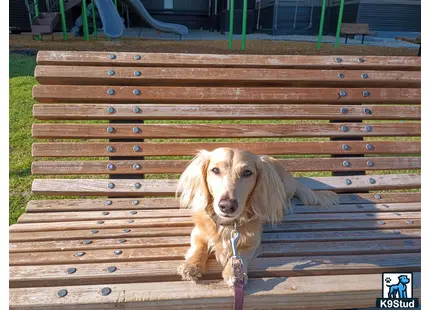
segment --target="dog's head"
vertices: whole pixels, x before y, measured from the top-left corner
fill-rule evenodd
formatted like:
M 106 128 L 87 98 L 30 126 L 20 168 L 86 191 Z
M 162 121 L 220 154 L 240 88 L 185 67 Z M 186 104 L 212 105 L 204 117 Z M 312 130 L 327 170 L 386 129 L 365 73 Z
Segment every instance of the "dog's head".
M 283 217 L 284 205 L 286 197 L 284 186 L 272 163 L 268 162 L 256 155 L 246 151 L 228 148 L 218 148 L 211 152 L 203 150 L 190 163 L 180 178 L 177 193 L 181 192 L 180 199 L 181 206 L 195 210 L 204 210 L 209 214 L 215 217 L 219 224 L 230 224 L 236 221 L 242 222 L 257 217 L 262 221 L 272 223 L 280 221 Z
M 399 282 L 403 284 L 407 284 L 411 281 L 409 279 L 406 275 L 402 275 L 397 278 L 399 278 Z

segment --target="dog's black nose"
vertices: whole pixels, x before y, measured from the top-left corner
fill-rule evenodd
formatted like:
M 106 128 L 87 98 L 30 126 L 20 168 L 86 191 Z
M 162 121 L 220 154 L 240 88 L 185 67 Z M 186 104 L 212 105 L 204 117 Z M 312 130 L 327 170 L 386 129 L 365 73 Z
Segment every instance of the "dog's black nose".
M 228 199 L 221 199 L 218 205 L 221 211 L 226 214 L 231 214 L 235 212 L 237 210 L 238 206 L 237 200 L 233 199 L 232 200 Z

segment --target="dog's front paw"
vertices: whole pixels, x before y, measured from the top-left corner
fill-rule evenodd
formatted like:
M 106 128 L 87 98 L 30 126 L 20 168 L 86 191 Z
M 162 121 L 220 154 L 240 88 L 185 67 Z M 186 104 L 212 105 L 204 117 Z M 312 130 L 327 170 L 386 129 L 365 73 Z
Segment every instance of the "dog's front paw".
M 224 269 L 222 275 L 225 283 L 231 288 L 233 288 L 235 284 L 236 280 L 234 276 L 232 264 L 227 264 Z M 244 285 L 246 285 L 248 281 L 248 277 L 246 273 L 244 273 Z
M 203 276 L 202 275 L 200 267 L 197 265 L 190 264 L 186 262 L 179 266 L 177 270 L 177 274 L 181 276 L 182 280 L 191 281 L 197 281 L 199 277 Z

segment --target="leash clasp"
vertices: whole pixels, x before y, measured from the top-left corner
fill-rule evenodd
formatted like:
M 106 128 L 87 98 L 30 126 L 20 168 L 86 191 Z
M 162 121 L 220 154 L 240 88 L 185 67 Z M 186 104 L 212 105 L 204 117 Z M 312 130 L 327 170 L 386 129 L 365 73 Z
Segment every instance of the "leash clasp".
M 240 259 L 241 262 L 242 260 L 242 258 L 238 255 L 237 250 L 237 243 L 240 236 L 240 233 L 238 229 L 237 228 L 237 224 L 235 221 L 234 225 L 234 229 L 231 232 L 230 240 L 232 248 L 232 257 L 235 258 Z

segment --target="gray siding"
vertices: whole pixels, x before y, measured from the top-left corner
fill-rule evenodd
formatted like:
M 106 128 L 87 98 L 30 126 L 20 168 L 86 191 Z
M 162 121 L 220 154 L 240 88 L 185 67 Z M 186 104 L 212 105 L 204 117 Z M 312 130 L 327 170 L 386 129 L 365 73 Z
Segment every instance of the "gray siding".
M 421 31 L 421 6 L 416 5 L 394 4 L 389 5 L 381 4 L 361 3 L 359 9 L 357 23 L 368 23 L 371 31 L 384 31 L 419 32 Z
M 9 3 L 9 27 L 14 27 L 26 32 L 31 30 L 30 25 L 28 12 L 25 4 L 25 0 L 10 0 Z
M 421 32 L 421 26 L 420 22 L 421 16 L 421 0 L 345 0 L 343 19 L 343 23 L 367 23 L 372 31 L 388 31 Z M 277 28 L 275 34 L 316 34 L 318 31 L 322 0 L 282 0 L 278 0 Z M 324 33 L 335 34 L 338 17 L 340 0 L 327 0 L 328 9 L 327 7 L 324 29 Z M 297 2 L 299 4 L 297 11 L 296 28 L 301 29 L 305 28 L 309 25 L 311 6 L 314 6 L 311 28 L 301 33 L 293 28 Z
M 173 0 L 173 9 L 176 13 L 180 13 L 180 11 L 201 11 L 208 12 L 209 6 L 209 1 L 205 0 Z M 164 0 L 143 0 L 142 2 L 145 6 L 148 11 L 163 11 L 165 10 L 164 4 Z M 173 10 L 171 9 L 165 9 L 167 10 Z

